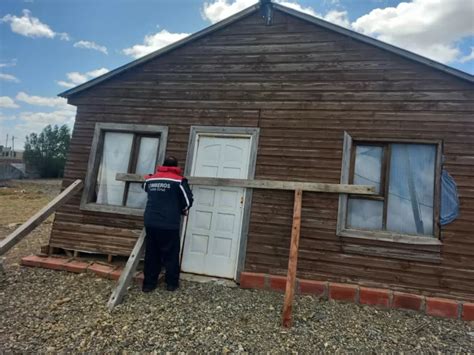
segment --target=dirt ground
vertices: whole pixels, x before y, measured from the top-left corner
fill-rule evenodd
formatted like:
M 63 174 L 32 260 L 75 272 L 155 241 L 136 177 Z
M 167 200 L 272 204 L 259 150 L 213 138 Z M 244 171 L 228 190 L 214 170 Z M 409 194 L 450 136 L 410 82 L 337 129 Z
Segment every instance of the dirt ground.
M 143 294 L 137 285 L 132 286 L 124 302 L 110 313 L 105 306 L 114 286 L 114 281 L 97 278 L 90 274 L 78 274 L 18 266 L 21 256 L 37 253 L 40 246 L 47 243 L 51 224 L 49 219 L 7 254 L 6 278 L 0 279 L 0 353 L 48 353 L 160 352 L 214 352 L 331 353 L 383 353 L 394 352 L 417 353 L 474 353 L 474 324 L 455 320 L 433 318 L 419 313 L 388 310 L 323 300 L 308 296 L 296 298 L 294 308 L 294 326 L 290 329 L 280 328 L 280 318 L 283 295 L 272 292 L 225 287 L 217 283 L 182 282 L 178 292 L 167 292 L 162 284 L 154 293 Z M 5 187 L 0 187 L 0 238 L 4 237 L 20 223 L 26 220 L 59 192 L 60 182 L 56 180 L 37 181 L 12 181 Z

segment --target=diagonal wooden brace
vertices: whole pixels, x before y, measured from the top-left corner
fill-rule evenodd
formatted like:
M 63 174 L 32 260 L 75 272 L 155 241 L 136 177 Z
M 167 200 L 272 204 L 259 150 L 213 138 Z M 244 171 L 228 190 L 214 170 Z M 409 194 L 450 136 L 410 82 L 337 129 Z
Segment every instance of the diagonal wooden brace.
M 144 250 L 145 246 L 145 238 L 146 232 L 144 227 L 132 251 L 124 269 L 110 298 L 108 302 L 108 307 L 110 311 L 117 305 L 121 303 L 127 291 L 127 288 L 131 281 L 134 275 L 142 254 Z
M 44 207 L 3 240 L 0 243 L 0 256 L 4 254 L 21 240 L 40 224 L 45 220 L 61 206 L 74 196 L 76 192 L 82 189 L 83 185 L 82 180 L 76 180 Z

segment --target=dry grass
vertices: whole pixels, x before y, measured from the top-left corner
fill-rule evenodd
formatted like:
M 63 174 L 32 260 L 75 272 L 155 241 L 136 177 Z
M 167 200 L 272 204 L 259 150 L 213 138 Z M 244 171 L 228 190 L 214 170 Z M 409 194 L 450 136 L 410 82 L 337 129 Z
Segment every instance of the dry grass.
M 13 180 L 5 183 L 0 189 L 0 240 L 4 238 L 12 232 L 19 226 L 50 201 L 60 192 L 61 180 Z M 54 216 L 51 216 L 22 241 L 6 254 L 5 266 L 7 267 L 19 265 L 20 257 L 39 252 L 42 245 L 47 244 Z

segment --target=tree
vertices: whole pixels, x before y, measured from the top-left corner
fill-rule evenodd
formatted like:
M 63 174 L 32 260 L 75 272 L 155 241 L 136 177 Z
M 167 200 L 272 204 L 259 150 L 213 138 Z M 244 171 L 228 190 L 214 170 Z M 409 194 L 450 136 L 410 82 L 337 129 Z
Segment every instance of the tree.
M 25 162 L 37 170 L 42 178 L 57 178 L 63 176 L 66 159 L 66 155 L 68 150 L 71 136 L 69 127 L 63 124 L 61 127 L 48 125 L 44 128 L 40 134 L 32 133 L 26 137 L 24 156 Z

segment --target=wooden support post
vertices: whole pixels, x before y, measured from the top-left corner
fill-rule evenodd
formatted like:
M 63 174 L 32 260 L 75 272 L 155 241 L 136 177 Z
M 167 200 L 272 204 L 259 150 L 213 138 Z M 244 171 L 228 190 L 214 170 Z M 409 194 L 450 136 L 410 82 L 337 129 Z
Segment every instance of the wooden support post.
M 285 297 L 282 315 L 282 325 L 285 327 L 290 327 L 292 322 L 291 315 L 292 317 L 292 308 L 295 289 L 299 245 L 301 220 L 302 198 L 303 191 L 300 189 L 295 190 L 294 207 L 292 231 L 288 267 L 286 286 Z
M 139 262 L 145 246 L 145 238 L 146 232 L 144 227 L 132 251 L 124 269 L 121 274 L 116 287 L 113 292 L 108 302 L 108 307 L 111 311 L 116 305 L 121 303 L 125 294 L 126 294 L 128 285 L 130 284 Z
M 53 213 L 55 212 L 57 208 L 66 202 L 78 191 L 82 188 L 82 180 L 76 180 L 44 207 L 13 232 L 0 242 L 0 255 L 4 254 L 15 245 L 24 237 L 29 234 L 32 230 L 49 217 Z

